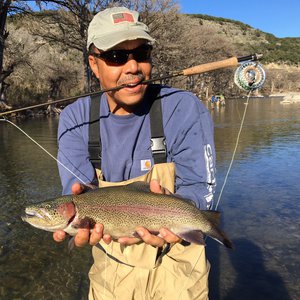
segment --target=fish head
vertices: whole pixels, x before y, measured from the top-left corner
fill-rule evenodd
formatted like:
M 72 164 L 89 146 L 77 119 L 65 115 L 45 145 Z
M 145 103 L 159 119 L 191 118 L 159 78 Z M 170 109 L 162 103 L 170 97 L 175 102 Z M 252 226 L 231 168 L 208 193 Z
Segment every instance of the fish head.
M 62 197 L 29 206 L 25 208 L 25 214 L 22 218 L 22 220 L 37 228 L 53 232 L 59 229 L 64 230 L 76 215 L 76 209 L 71 197 L 72 196 L 62 196 Z

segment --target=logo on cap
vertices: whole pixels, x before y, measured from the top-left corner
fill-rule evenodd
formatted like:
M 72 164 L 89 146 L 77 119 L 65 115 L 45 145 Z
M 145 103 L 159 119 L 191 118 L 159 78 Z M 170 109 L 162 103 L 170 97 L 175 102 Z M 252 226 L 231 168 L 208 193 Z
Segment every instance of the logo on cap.
M 125 13 L 120 13 L 112 14 L 113 22 L 115 24 L 123 22 L 128 22 L 132 23 L 134 22 L 134 18 L 132 14 L 127 12 Z

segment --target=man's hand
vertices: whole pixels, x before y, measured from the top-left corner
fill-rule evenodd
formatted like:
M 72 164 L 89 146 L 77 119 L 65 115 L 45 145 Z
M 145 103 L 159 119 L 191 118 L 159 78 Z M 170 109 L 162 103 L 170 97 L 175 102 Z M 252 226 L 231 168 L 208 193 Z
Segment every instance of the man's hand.
M 104 235 L 103 232 L 103 224 L 96 224 L 92 230 L 89 229 L 91 228 L 80 228 L 74 239 L 74 242 L 77 247 L 82 247 L 86 245 L 88 243 L 91 245 L 95 245 L 102 239 L 103 239 L 105 243 L 109 244 L 111 241 L 111 237 L 108 235 Z M 85 186 L 79 183 L 75 183 L 72 187 L 72 193 L 76 195 L 81 193 L 90 188 L 91 189 L 96 188 L 93 186 Z M 53 237 L 56 242 L 62 242 L 65 238 L 67 234 L 62 230 L 56 230 L 58 231 L 54 232 Z

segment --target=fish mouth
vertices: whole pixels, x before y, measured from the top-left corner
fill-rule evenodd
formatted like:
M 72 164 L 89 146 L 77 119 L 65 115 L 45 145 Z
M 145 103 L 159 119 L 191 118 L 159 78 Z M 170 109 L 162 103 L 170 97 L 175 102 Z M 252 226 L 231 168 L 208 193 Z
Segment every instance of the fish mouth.
M 25 213 L 26 214 L 21 217 L 23 221 L 24 220 L 34 218 L 38 218 L 43 219 L 44 217 L 38 213 L 34 211 L 30 211 L 26 210 Z
M 40 213 L 34 210 L 27 209 L 25 210 L 25 214 L 26 215 L 22 216 L 22 220 L 27 221 L 25 220 L 36 219 L 40 219 L 46 222 L 48 222 L 52 220 L 51 216 L 45 211 L 43 210 L 40 211 Z
M 36 211 L 26 210 L 24 215 L 22 216 L 21 217 L 22 221 L 29 223 L 31 225 L 36 228 L 41 229 L 48 231 L 54 232 L 59 229 L 63 230 L 67 225 L 67 223 L 65 222 L 55 222 L 48 214 L 44 215 L 43 212 L 40 213 Z

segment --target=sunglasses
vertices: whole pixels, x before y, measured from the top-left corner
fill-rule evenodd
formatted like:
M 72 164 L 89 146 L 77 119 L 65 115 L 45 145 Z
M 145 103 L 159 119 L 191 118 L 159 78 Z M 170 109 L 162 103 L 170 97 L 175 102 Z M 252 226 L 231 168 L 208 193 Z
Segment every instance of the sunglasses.
M 150 59 L 151 56 L 152 46 L 148 44 L 144 44 L 132 50 L 111 50 L 100 53 L 92 53 L 93 56 L 103 60 L 109 65 L 120 66 L 125 64 L 128 60 L 130 54 L 132 54 L 133 59 L 137 62 L 144 62 Z

